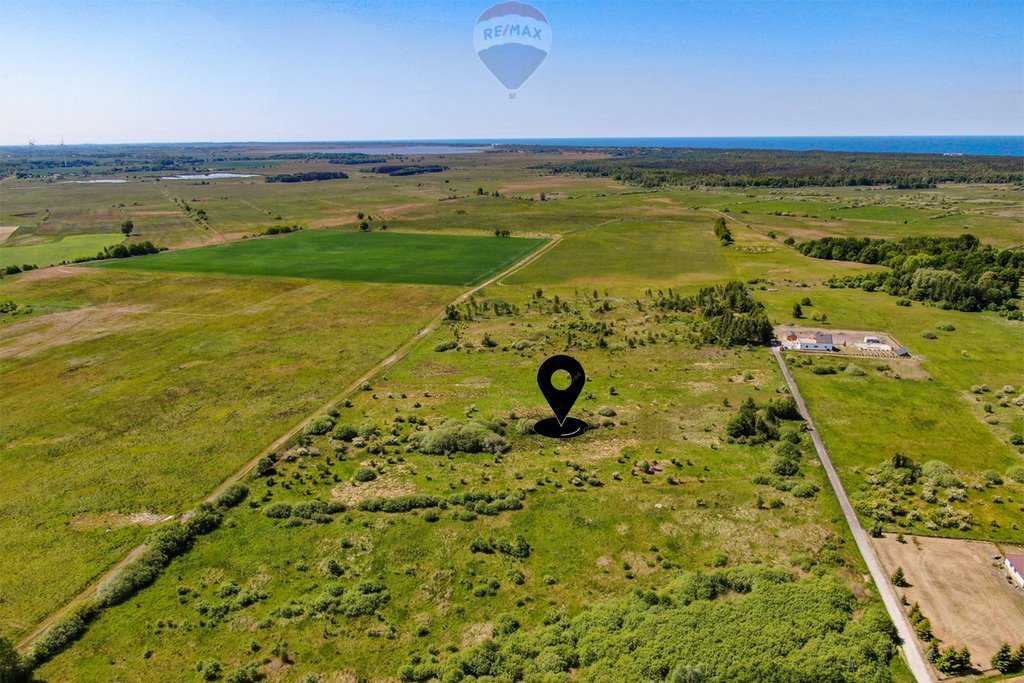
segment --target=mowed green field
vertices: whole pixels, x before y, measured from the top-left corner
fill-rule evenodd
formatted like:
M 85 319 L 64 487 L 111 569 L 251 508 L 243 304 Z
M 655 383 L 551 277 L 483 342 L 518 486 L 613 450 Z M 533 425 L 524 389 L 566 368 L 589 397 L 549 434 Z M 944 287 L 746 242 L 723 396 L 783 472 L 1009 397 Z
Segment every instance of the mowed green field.
M 266 237 L 195 249 L 176 251 L 146 257 L 105 261 L 99 267 L 157 272 L 182 272 L 215 273 L 250 276 L 300 277 L 326 280 L 471 286 L 479 283 L 509 267 L 543 244 L 547 240 L 522 238 L 511 239 L 384 232 L 364 233 L 317 230 Z
M 55 240 L 24 246 L 0 246 L 0 269 L 12 265 L 22 266 L 26 264 L 42 267 L 53 265 L 83 257 L 95 256 L 105 248 L 121 242 L 124 237 L 114 234 L 90 234 L 86 235 L 66 235 Z

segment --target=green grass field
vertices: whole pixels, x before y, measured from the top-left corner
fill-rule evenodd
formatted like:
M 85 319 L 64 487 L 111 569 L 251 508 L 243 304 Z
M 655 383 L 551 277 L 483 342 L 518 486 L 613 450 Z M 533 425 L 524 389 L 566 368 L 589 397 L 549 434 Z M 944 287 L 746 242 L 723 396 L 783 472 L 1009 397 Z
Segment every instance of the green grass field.
M 140 258 L 112 260 L 101 263 L 100 267 L 157 272 L 182 272 L 215 273 L 250 276 L 292 277 L 344 281 L 472 286 L 507 268 L 544 243 L 542 239 L 510 239 L 400 233 L 361 233 L 330 231 L 305 231 L 295 233 L 242 241 L 196 249 L 177 251 Z
M 42 267 L 53 265 L 83 257 L 95 256 L 105 248 L 121 242 L 124 237 L 114 234 L 64 235 L 52 241 L 24 246 L 0 246 L 0 269 L 13 264 L 19 266 L 26 264 Z
M 967 486 L 963 499 L 948 503 L 977 520 L 968 530 L 887 524 L 888 529 L 1003 540 L 1018 538 L 1024 523 L 1021 485 L 981 485 L 981 472 L 1024 462 L 1011 437 L 1024 429 L 1024 412 L 993 395 L 1004 384 L 1024 388 L 1019 356 L 1024 326 L 987 313 L 958 313 L 920 304 L 902 308 L 887 294 L 825 288 L 826 278 L 877 267 L 807 258 L 784 243 L 786 236 L 959 234 L 964 220 L 979 237 L 998 245 L 1020 243 L 1020 198 L 1010 187 L 951 186 L 925 191 L 848 188 L 755 189 L 626 187 L 610 179 L 544 175 L 537 167 L 561 155 L 448 155 L 446 172 L 398 178 L 343 167 L 350 179 L 289 185 L 252 180 L 157 182 L 141 175 L 122 185 L 47 185 L 31 179 L 0 184 L 0 225 L 19 225 L 10 244 L 110 230 L 131 217 L 141 238 L 172 249 L 161 254 L 0 278 L 0 298 L 32 312 L 0 315 L 0 434 L 0 636 L 21 637 L 140 543 L 156 520 L 191 509 L 243 464 L 404 343 L 415 340 L 411 353 L 337 405 L 336 421 L 366 434 L 350 441 L 314 433 L 283 446 L 272 475 L 248 478 L 249 498 L 226 513 L 224 522 L 131 599 L 101 612 L 83 637 L 36 671 L 43 681 L 198 681 L 197 663 L 217 662 L 224 680 L 238 667 L 253 666 L 273 681 L 393 681 L 402 666 L 467 655 L 515 623 L 536 634 L 629 595 L 648 600 L 683 573 L 754 564 L 836 582 L 854 595 L 852 615 L 800 616 L 827 631 L 853 627 L 879 603 L 806 435 L 795 476 L 769 476 L 776 443 L 743 444 L 726 437 L 725 426 L 745 397 L 761 402 L 785 395 L 785 384 L 768 348 L 717 348 L 688 338 L 686 323 L 652 304 L 658 296 L 742 279 L 776 323 L 787 322 L 793 303 L 808 295 L 807 314 L 828 313 L 827 327 L 891 332 L 921 358 L 921 377 L 862 363 L 865 374 L 818 375 L 794 360 L 793 371 L 851 496 L 866 492 L 871 471 L 898 449 L 917 460 L 944 459 Z M 549 414 L 534 377 L 542 359 L 563 351 L 580 359 L 590 378 L 572 413 L 598 427 L 577 440 L 553 443 L 529 432 L 527 421 Z M 416 444 L 449 421 L 483 420 L 505 434 L 507 452 L 428 454 Z M 392 514 L 357 509 L 366 497 L 451 496 L 470 492 L 522 496 L 522 509 L 476 513 L 456 503 Z M 477 293 L 429 335 L 415 335 L 461 293 L 540 248 L 551 234 L 562 240 L 523 268 Z M 270 519 L 268 505 L 343 500 L 349 510 L 315 518 Z M 389 598 L 353 615 L 331 608 L 332 598 L 359 599 L 359 583 L 381 582 Z M 471 550 L 486 536 L 529 542 L 529 556 Z M 339 169 L 308 159 L 270 162 L 278 172 Z M 724 207 L 736 243 L 723 248 L 711 228 Z M 546 655 L 538 681 L 572 677 Z M 294 222 L 307 229 L 287 235 L 237 239 Z M 193 222 L 174 199 L 205 209 L 209 226 Z M 923 505 L 920 484 L 899 494 L 927 511 L 947 503 Z M 367 212 L 373 233 L 356 233 L 357 212 Z M 894 657 L 890 673 L 901 683 L 910 675 Z M 377 478 L 357 483 L 356 471 L 370 469 Z M 797 485 L 812 485 L 810 497 L 796 496 Z

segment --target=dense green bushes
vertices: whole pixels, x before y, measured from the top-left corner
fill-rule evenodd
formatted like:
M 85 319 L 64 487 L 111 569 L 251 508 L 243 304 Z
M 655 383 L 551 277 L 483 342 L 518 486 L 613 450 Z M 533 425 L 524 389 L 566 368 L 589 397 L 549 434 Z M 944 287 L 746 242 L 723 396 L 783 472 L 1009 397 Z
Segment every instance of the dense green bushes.
M 63 617 L 47 629 L 35 642 L 31 651 L 24 661 L 26 668 L 33 669 L 44 663 L 63 650 L 79 638 L 86 630 L 98 611 L 97 605 L 90 600 L 73 608 L 69 614 Z
M 478 553 L 491 554 L 498 552 L 517 558 L 524 559 L 530 556 L 532 547 L 522 535 L 517 535 L 514 540 L 502 539 L 496 539 L 491 535 L 475 537 L 471 542 L 470 547 L 471 552 Z
M 755 300 L 742 282 L 733 281 L 723 285 L 701 289 L 697 295 L 684 297 L 670 289 L 667 294 L 659 291 L 653 306 L 662 311 L 681 311 L 695 313 L 693 332 L 697 342 L 727 346 L 751 344 L 756 345 L 766 345 L 774 338 L 774 332 L 763 305 Z
M 663 681 L 686 667 L 703 672 L 704 678 L 690 680 L 820 682 L 825 671 L 832 682 L 890 681 L 888 663 L 895 651 L 895 632 L 884 611 L 874 605 L 864 608 L 857 621 L 852 617 L 858 601 L 848 589 L 830 578 L 809 578 L 795 583 L 787 571 L 761 568 L 738 568 L 707 573 L 681 574 L 659 593 L 637 590 L 625 597 L 595 605 L 571 620 L 552 620 L 548 625 L 525 631 L 497 632 L 492 640 L 446 658 L 407 665 L 398 672 L 403 681 L 428 680 L 432 675 L 444 681 L 501 680 L 568 680 L 570 675 L 580 682 Z M 730 600 L 714 600 L 719 595 L 734 594 Z
M 479 453 L 483 452 L 496 454 L 506 452 L 511 447 L 505 438 L 494 430 L 495 425 L 482 423 L 478 421 L 462 422 L 455 420 L 450 420 L 432 431 L 417 433 L 413 437 L 416 446 L 424 453 L 439 455 L 458 452 Z
M 407 495 L 388 498 L 371 498 L 362 500 L 358 505 L 358 510 L 369 512 L 381 512 L 396 513 L 407 512 L 414 509 L 433 508 L 438 507 L 442 501 L 441 497 L 429 495 Z
M 995 310 L 1017 311 L 1018 307 L 1014 301 L 1019 295 L 1019 283 L 1024 274 L 1024 252 L 1013 249 L 998 249 L 981 243 L 975 236 L 966 234 L 958 237 L 907 237 L 899 241 L 881 239 L 828 237 L 799 244 L 797 248 L 806 255 L 817 258 L 884 265 L 891 269 L 887 272 L 859 274 L 833 278 L 825 283 L 834 287 L 859 287 L 868 291 L 881 290 L 893 295 L 921 301 L 930 301 L 962 311 Z
M 716 219 L 714 226 L 714 234 L 719 239 L 723 246 L 727 246 L 733 243 L 733 237 L 731 231 L 728 227 L 724 218 L 720 217 Z
M 505 511 L 523 509 L 522 497 L 525 495 L 522 491 L 514 493 L 506 491 L 495 493 L 469 491 L 464 493 L 454 494 L 446 498 L 433 495 L 409 495 L 384 498 L 373 498 L 365 499 L 358 504 L 358 510 L 368 512 L 402 513 L 414 510 L 452 506 L 462 506 L 468 512 L 493 516 Z
M 0 683 L 20 683 L 25 680 L 26 676 L 25 668 L 22 661 L 10 641 L 0 636 Z
M 104 608 L 119 604 L 155 581 L 163 569 L 171 560 L 187 551 L 197 537 L 210 533 L 220 525 L 222 519 L 221 514 L 208 504 L 204 504 L 195 510 L 184 523 L 172 522 L 155 530 L 146 540 L 146 550 L 137 558 L 101 584 L 97 590 L 97 605 Z
M 240 483 L 236 483 L 229 486 L 221 495 L 217 497 L 216 502 L 217 506 L 221 508 L 230 508 L 239 504 L 247 497 L 249 490 L 246 485 Z
M 292 505 L 284 502 L 275 502 L 265 507 L 263 510 L 264 515 L 273 519 L 288 519 L 292 514 Z
M 305 427 L 303 433 L 307 435 L 324 435 L 331 431 L 335 426 L 335 418 L 330 415 L 321 415 L 312 419 Z
M 726 424 L 726 432 L 729 437 L 753 443 L 777 440 L 781 437 L 780 420 L 800 420 L 801 416 L 795 402 L 790 398 L 771 399 L 759 405 L 753 399 L 748 397 L 741 404 L 737 412 Z

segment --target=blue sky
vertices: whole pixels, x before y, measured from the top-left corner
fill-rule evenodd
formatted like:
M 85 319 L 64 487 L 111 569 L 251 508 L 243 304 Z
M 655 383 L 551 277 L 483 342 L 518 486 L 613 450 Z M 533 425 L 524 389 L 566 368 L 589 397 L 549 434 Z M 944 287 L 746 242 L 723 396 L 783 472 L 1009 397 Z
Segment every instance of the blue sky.
M 513 100 L 474 54 L 472 29 L 477 18 L 492 2 L 287 2 L 222 1 L 218 2 L 61 2 L 6 0 L 0 3 L 5 58 L 0 77 L 0 144 L 87 142 L 415 139 L 513 137 L 1024 134 L 1024 2 L 860 2 L 598 1 L 536 0 L 552 26 L 551 54 Z

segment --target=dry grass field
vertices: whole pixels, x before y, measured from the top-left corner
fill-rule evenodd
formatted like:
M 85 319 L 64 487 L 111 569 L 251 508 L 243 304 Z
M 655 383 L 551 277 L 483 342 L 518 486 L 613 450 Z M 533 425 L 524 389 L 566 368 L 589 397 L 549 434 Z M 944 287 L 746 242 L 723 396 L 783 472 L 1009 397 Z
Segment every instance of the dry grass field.
M 990 659 L 1003 642 L 1017 643 L 1024 632 L 1024 592 L 1009 583 L 1005 572 L 994 558 L 1012 550 L 1009 546 L 1001 548 L 993 543 L 908 535 L 901 544 L 893 534 L 874 541 L 875 547 L 889 574 L 901 566 L 911 586 L 898 590 L 911 603 L 919 603 L 923 614 L 931 621 L 933 632 L 944 646 L 966 646 L 971 650 L 974 667 L 983 670 L 990 670 Z

